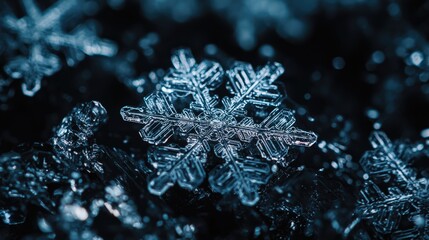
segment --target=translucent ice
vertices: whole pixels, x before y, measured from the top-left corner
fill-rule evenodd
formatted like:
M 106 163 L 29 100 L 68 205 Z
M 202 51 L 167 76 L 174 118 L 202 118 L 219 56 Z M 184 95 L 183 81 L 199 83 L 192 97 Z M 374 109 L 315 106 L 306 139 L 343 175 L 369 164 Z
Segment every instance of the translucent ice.
M 417 178 L 417 173 L 409 165 L 413 158 L 423 155 L 428 156 L 427 147 L 422 143 L 411 144 L 404 141 L 392 142 L 384 132 L 373 132 L 370 137 L 370 142 L 374 149 L 366 152 L 360 161 L 362 167 L 368 176 L 364 187 L 360 193 L 360 199 L 357 209 L 358 216 L 366 220 L 374 227 L 375 231 L 385 236 L 389 236 L 395 239 L 425 239 L 429 233 L 429 226 L 427 220 L 420 221 L 421 218 L 426 219 L 429 214 L 428 201 L 428 185 L 429 179 L 425 178 Z
M 8 224 L 13 224 L 22 223 L 25 219 L 26 206 L 29 203 L 39 206 L 45 209 L 49 212 L 54 212 L 56 204 L 55 200 L 57 197 L 53 196 L 51 186 L 57 184 L 59 185 L 67 183 L 72 172 L 79 167 L 83 167 L 83 160 L 87 164 L 96 153 L 91 137 L 98 128 L 100 124 L 105 122 L 107 118 L 107 112 L 100 103 L 93 101 L 94 102 L 83 103 L 75 108 L 65 117 L 60 125 L 51 139 L 52 146 L 48 144 L 35 143 L 31 145 L 27 144 L 21 145 L 14 151 L 0 155 L 0 175 L 1 179 L 0 190 L 0 195 L 1 201 L 5 203 L 0 213 L 4 222 Z M 70 182 L 75 186 L 72 188 L 76 189 L 74 182 Z
M 6 224 L 11 225 L 25 223 L 27 214 L 27 209 L 31 204 L 32 214 L 30 220 L 37 219 L 37 225 L 42 233 L 36 236 L 40 239 L 49 239 L 53 236 L 74 240 L 88 240 L 113 238 L 142 239 L 193 239 L 195 227 L 184 218 L 176 218 L 168 207 L 163 202 L 149 194 L 145 187 L 147 169 L 143 167 L 126 153 L 118 149 L 95 144 L 94 134 L 107 118 L 107 113 L 105 109 L 99 102 L 91 101 L 77 106 L 66 116 L 56 129 L 50 142 L 43 144 L 20 145 L 15 151 L 0 155 L 0 219 Z M 110 222 L 107 229 L 104 221 Z M 31 240 L 35 236 L 25 236 Z
M 81 0 L 60 0 L 44 11 L 39 8 L 34 0 L 22 0 L 22 6 L 26 16 L 18 18 L 10 11 L 4 11 L 0 20 L 0 30 L 6 33 L 15 39 L 16 49 L 19 49 L 22 54 L 12 59 L 4 67 L 6 73 L 11 77 L 17 79 L 24 79 L 22 86 L 24 95 L 33 96 L 40 88 L 42 79 L 46 76 L 50 76 L 60 70 L 61 66 L 61 62 L 58 56 L 53 53 L 57 51 L 62 51 L 66 57 L 66 61 L 68 65 L 74 65 L 86 55 L 93 56 L 91 55 L 113 56 L 116 52 L 116 46 L 111 41 L 100 39 L 94 34 L 94 30 L 90 24 L 80 25 L 69 33 L 63 32 L 63 27 L 69 18 L 78 14 L 80 10 Z
M 107 121 L 107 111 L 99 102 L 93 101 L 92 102 L 84 103 L 74 108 L 62 121 L 60 125 L 56 128 L 55 133 L 51 140 L 54 150 L 57 156 L 62 159 L 65 159 L 76 164 L 81 161 L 85 155 L 84 153 L 92 146 L 90 139 L 98 129 L 100 125 Z
M 49 184 L 58 184 L 64 182 L 66 178 L 66 165 L 57 160 L 48 147 L 42 144 L 34 144 L 33 146 L 25 145 L 21 145 L 16 151 L 0 155 L 0 197 L 2 204 L 0 211 L 0 215 L 4 223 L 9 224 L 18 224 L 24 222 L 26 218 L 26 214 L 27 204 L 31 203 L 44 209 L 50 212 L 54 211 L 55 204 L 50 194 Z
M 287 154 L 289 145 L 310 147 L 316 140 L 316 135 L 293 127 L 295 120 L 292 111 L 275 107 L 261 123 L 255 123 L 254 119 L 247 114 L 246 107 L 266 108 L 279 106 L 282 97 L 273 82 L 283 73 L 284 69 L 279 63 L 270 63 L 256 71 L 247 63 L 237 62 L 227 71 L 229 79 L 228 88 L 233 97 L 224 97 L 220 105 L 218 96 L 211 94 L 211 91 L 220 85 L 223 78 L 223 69 L 218 63 L 206 60 L 198 64 L 189 50 L 182 49 L 175 52 L 172 57 L 173 67 L 164 78 L 163 92 L 156 92 L 146 97 L 142 107 L 123 107 L 120 112 L 124 120 L 145 125 L 139 132 L 143 140 L 156 145 L 164 144 L 175 134 L 185 137 L 188 143 L 186 147 L 169 146 L 155 147 L 149 154 L 149 161 L 157 171 L 148 184 L 149 191 L 160 196 L 175 183 L 186 189 L 194 189 L 200 185 L 205 178 L 204 164 L 207 160 L 207 154 L 212 147 L 216 155 L 226 163 L 209 173 L 209 183 L 214 191 L 222 193 L 236 192 L 243 204 L 254 205 L 258 200 L 257 186 L 266 183 L 271 173 L 270 163 L 262 161 L 262 159 L 282 162 Z M 174 97 L 192 95 L 190 107 L 178 112 L 173 101 Z M 252 146 L 256 146 L 261 157 L 243 157 L 241 153 L 247 150 Z

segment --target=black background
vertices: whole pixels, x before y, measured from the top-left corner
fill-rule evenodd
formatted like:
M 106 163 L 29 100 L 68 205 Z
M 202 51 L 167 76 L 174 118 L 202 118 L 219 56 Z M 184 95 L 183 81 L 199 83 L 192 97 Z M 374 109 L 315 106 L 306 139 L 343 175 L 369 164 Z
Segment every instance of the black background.
M 269 43 L 275 50 L 275 56 L 269 59 L 260 55 L 257 48 L 249 51 L 242 50 L 235 41 L 232 26 L 218 15 L 208 11 L 185 23 L 177 23 L 167 18 L 150 21 L 143 16 L 139 5 L 134 1 L 128 1 L 122 8 L 115 10 L 102 3 L 98 12 L 92 18 L 97 20 L 101 36 L 117 43 L 119 48 L 118 57 L 112 60 L 101 57 L 88 57 L 75 67 L 64 66 L 61 71 L 43 80 L 41 90 L 33 97 L 24 96 L 20 90 L 20 80 L 14 81 L 11 88 L 15 90 L 15 96 L 7 101 L 0 112 L 0 152 L 7 152 L 20 143 L 29 142 L 47 141 L 52 134 L 52 130 L 76 104 L 91 100 L 101 101 L 109 113 L 109 121 L 97 134 L 97 142 L 111 146 L 118 146 L 126 151 L 133 147 L 144 149 L 148 146 L 141 141 L 137 133 L 138 127 L 122 121 L 118 112 L 123 105 L 139 105 L 142 98 L 154 89 L 149 85 L 142 95 L 133 92 L 121 83 L 111 69 L 106 68 L 106 61 L 121 61 L 126 52 L 133 50 L 137 52 L 137 59 L 132 64 L 134 77 L 159 68 L 167 69 L 171 66 L 170 57 L 172 50 L 182 47 L 190 48 L 197 59 L 214 58 L 226 66 L 234 59 L 249 62 L 256 66 L 261 65 L 270 60 L 281 62 L 287 71 L 279 80 L 284 85 L 288 95 L 287 107 L 294 108 L 301 107 L 307 110 L 307 115 L 298 117 L 297 126 L 319 133 L 319 141 L 335 139 L 340 131 L 332 126 L 332 122 L 339 114 L 352 125 L 346 151 L 355 163 L 370 146 L 367 139 L 375 121 L 367 117 L 366 111 L 371 108 L 379 111 L 382 128 L 392 139 L 407 138 L 415 141 L 421 139 L 420 132 L 429 127 L 429 95 L 420 90 L 426 85 L 419 82 L 410 86 L 399 85 L 396 95 L 386 91 L 383 87 L 387 79 L 394 78 L 400 82 L 406 79 L 404 60 L 392 54 L 395 44 L 395 40 L 402 32 L 412 29 L 428 39 L 429 4 L 424 1 L 398 1 L 402 15 L 394 18 L 388 14 L 387 7 L 390 1 L 380 1 L 378 7 L 370 9 L 363 7 L 339 10 L 332 14 L 322 9 L 308 17 L 312 27 L 309 36 L 301 41 L 291 41 L 280 37 L 270 29 L 259 37 L 258 46 Z M 201 236 L 205 239 L 212 237 L 241 237 L 233 233 L 252 221 L 250 217 L 239 220 L 234 210 L 217 211 L 211 201 L 219 201 L 220 196 L 200 201 L 192 201 L 196 194 L 175 188 L 164 197 L 172 209 L 178 214 L 204 221 Z M 331 162 L 335 156 L 321 153 L 316 145 L 300 154 L 297 165 L 305 165 L 313 172 L 325 166 L 324 162 Z M 154 47 L 154 56 L 145 58 L 138 46 L 138 40 L 150 31 L 158 33 L 160 41 Z M 386 60 L 373 70 L 367 70 L 367 63 L 376 49 L 385 52 Z M 355 201 L 356 194 L 359 189 L 358 182 L 345 187 L 351 202 Z M 206 44 L 215 44 L 219 50 L 219 54 L 213 57 L 204 52 Z M 345 60 L 345 68 L 336 71 L 331 61 L 338 56 Z M 13 1 L 8 1 L 19 16 L 21 6 Z M 0 59 L 0 65 L 4 66 L 11 56 L 3 55 Z M 427 169 L 428 163 L 420 163 L 419 170 Z M 283 234 L 277 229 L 270 235 L 275 237 Z M 21 227 L 30 230 L 34 227 L 29 223 Z M 320 80 L 312 79 L 316 72 L 320 74 Z M 308 116 L 315 117 L 315 122 L 307 121 Z M 303 97 L 308 93 L 312 96 L 309 100 Z M 359 179 L 361 173 L 357 172 L 354 178 Z M 375 83 L 368 82 L 375 77 Z M 128 144 L 123 143 L 124 138 L 128 140 Z

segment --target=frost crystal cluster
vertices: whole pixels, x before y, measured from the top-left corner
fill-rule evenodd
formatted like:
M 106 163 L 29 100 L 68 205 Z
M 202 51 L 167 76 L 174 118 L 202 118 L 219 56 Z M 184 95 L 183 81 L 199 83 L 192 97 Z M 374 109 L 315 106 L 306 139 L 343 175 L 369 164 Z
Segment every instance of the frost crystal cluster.
M 92 101 L 78 106 L 65 118 L 51 139 L 53 148 L 47 144 L 37 143 L 33 145 L 22 145 L 15 151 L 0 155 L 0 174 L 1 180 L 0 195 L 1 201 L 4 205 L 0 211 L 0 216 L 5 223 L 12 224 L 22 223 L 25 219 L 26 204 L 30 203 L 42 207 L 53 214 L 56 205 L 49 193 L 49 186 L 55 184 L 63 184 L 68 181 L 69 176 L 74 169 L 80 166 L 75 164 L 77 158 L 81 160 L 86 156 L 90 156 L 90 138 L 97 129 L 99 125 L 107 120 L 107 113 L 103 106 L 98 102 Z
M 56 130 L 54 135 L 51 140 L 55 153 L 60 157 L 64 159 L 68 159 L 75 164 L 80 165 L 80 161 L 92 151 L 93 143 L 91 139 L 96 131 L 98 130 L 99 126 L 107 121 L 107 111 L 100 103 L 96 101 L 86 103 L 82 104 L 73 109 L 62 121 L 62 122 Z
M 360 161 L 363 168 L 366 173 L 365 178 L 368 179 L 360 193 L 361 198 L 358 203 L 357 212 L 359 216 L 369 222 L 374 228 L 376 232 L 385 237 L 390 236 L 394 239 L 426 239 L 429 234 L 429 178 L 418 178 L 418 173 L 408 166 L 414 158 L 423 155 L 429 156 L 429 151 L 427 147 L 424 143 L 411 144 L 406 142 L 398 142 L 392 143 L 385 133 L 381 132 L 373 132 L 370 137 L 370 141 L 374 149 L 366 152 Z
M 56 52 L 60 51 L 65 55 L 67 64 L 73 66 L 83 59 L 85 55 L 92 56 L 92 55 L 111 56 L 116 55 L 116 45 L 110 41 L 106 40 L 100 39 L 95 35 L 93 27 L 89 24 L 83 24 L 78 26 L 69 32 L 65 32 L 65 27 L 70 19 L 82 13 L 82 7 L 83 1 L 79 0 L 59 0 L 47 9 L 43 11 L 39 8 L 34 0 L 21 0 L 23 8 L 26 15 L 20 18 L 16 17 L 11 11 L 6 11 L 6 4 L 1 4 L 0 7 L 5 9 L 1 10 L 0 25 L 0 31 L 8 34 L 14 46 L 8 46 L 20 54 L 11 59 L 4 67 L 5 72 L 11 77 L 17 79 L 23 79 L 22 89 L 24 94 L 28 96 L 32 96 L 41 88 L 41 80 L 46 76 L 50 76 L 59 71 L 61 67 L 61 62 Z
M 62 239 L 83 240 L 104 239 L 99 233 L 104 231 L 103 226 L 96 222 L 101 218 L 120 224 L 111 235 L 112 238 L 125 237 L 135 239 L 164 239 L 193 238 L 194 226 L 183 219 L 175 218 L 171 215 L 169 208 L 160 201 L 155 201 L 145 188 L 140 185 L 144 170 L 129 156 L 124 152 L 118 149 L 95 144 L 94 135 L 98 129 L 107 119 L 107 113 L 105 109 L 99 102 L 91 101 L 77 106 L 65 117 L 57 128 L 49 143 L 44 144 L 38 143 L 31 145 L 21 145 L 14 151 L 0 155 L 0 219 L 6 224 L 11 225 L 20 224 L 26 222 L 27 208 L 31 205 L 44 210 L 37 215 L 37 224 L 43 236 L 26 236 L 30 239 L 50 239 L 52 235 Z M 138 196 L 133 196 L 128 193 L 129 189 L 139 192 Z
M 140 132 L 142 139 L 157 146 L 148 152 L 148 160 L 157 171 L 148 183 L 148 188 L 151 193 L 160 195 L 176 183 L 183 188 L 191 190 L 196 188 L 204 181 L 206 174 L 203 166 L 213 159 L 208 154 L 211 148 L 217 157 L 222 159 L 223 163 L 210 171 L 208 181 L 213 190 L 222 194 L 236 193 L 244 205 L 253 205 L 259 200 L 258 186 L 267 182 L 272 173 L 271 166 L 273 162 L 283 165 L 290 146 L 312 146 L 318 137 L 312 132 L 307 132 L 294 127 L 295 119 L 292 111 L 279 107 L 283 98 L 274 82 L 285 70 L 279 63 L 270 63 L 255 71 L 249 63 L 236 62 L 226 72 L 228 79 L 227 88 L 231 96 L 221 99 L 212 93 L 224 80 L 224 71 L 219 63 L 207 60 L 197 63 L 189 50 L 182 49 L 175 52 L 172 57 L 173 68 L 165 75 L 161 92 L 155 92 L 145 98 L 143 107 L 123 107 L 120 112 L 124 120 L 144 125 Z M 191 96 L 192 100 L 188 107 L 178 111 L 175 105 L 182 96 Z M 173 136 L 186 138 L 187 146 L 164 145 Z M 250 114 L 257 110 L 266 110 L 268 115 L 258 124 Z M 255 148 L 260 156 L 249 153 Z M 268 113 L 270 107 L 275 109 Z

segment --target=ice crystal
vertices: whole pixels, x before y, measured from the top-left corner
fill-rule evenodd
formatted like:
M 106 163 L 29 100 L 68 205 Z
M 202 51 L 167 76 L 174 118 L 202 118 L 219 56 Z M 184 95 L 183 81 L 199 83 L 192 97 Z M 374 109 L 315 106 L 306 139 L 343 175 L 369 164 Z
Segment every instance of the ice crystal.
M 125 121 L 144 124 L 140 134 L 144 141 L 157 145 L 165 143 L 176 133 L 186 138 L 188 143 L 184 148 L 173 145 L 155 147 L 148 154 L 149 161 L 157 171 L 148 184 L 149 192 L 160 195 L 176 183 L 182 187 L 191 190 L 197 188 L 204 180 L 206 175 L 203 165 L 208 159 L 207 153 L 212 147 L 216 156 L 223 159 L 224 163 L 209 172 L 209 183 L 214 191 L 224 194 L 235 192 L 243 204 L 254 205 L 258 200 L 258 186 L 266 183 L 271 174 L 271 165 L 257 156 L 246 156 L 241 154 L 255 145 L 262 158 L 270 161 L 283 162 L 290 145 L 310 147 L 316 140 L 316 135 L 312 132 L 303 131 L 292 126 L 295 122 L 292 111 L 280 108 L 273 109 L 262 122 L 256 124 L 252 117 L 248 115 L 246 107 L 278 107 L 283 97 L 273 83 L 284 71 L 280 63 L 270 63 L 255 71 L 249 63 L 237 62 L 227 72 L 229 79 L 227 87 L 233 97 L 224 97 L 220 108 L 219 97 L 210 92 L 222 83 L 223 70 L 219 63 L 205 60 L 198 64 L 189 50 L 182 49 L 175 52 L 172 57 L 173 69 L 164 77 L 163 92 L 156 92 L 144 98 L 144 106 L 136 108 L 127 106 L 121 109 L 121 115 Z M 193 100 L 189 107 L 177 112 L 171 97 L 182 96 L 191 95 Z
M 361 165 L 366 173 L 364 178 L 368 179 L 364 187 L 360 192 L 361 198 L 358 204 L 357 211 L 358 215 L 369 222 L 377 232 L 383 235 L 390 235 L 395 239 L 425 239 L 429 234 L 429 204 L 428 200 L 429 194 L 429 178 L 417 178 L 417 172 L 409 166 L 410 161 L 414 158 L 420 155 L 428 155 L 429 152 L 423 143 L 411 144 L 404 142 L 398 142 L 392 143 L 384 132 L 373 132 L 370 137 L 370 141 L 374 149 L 366 152 L 360 161 Z M 407 221 L 409 222 L 408 227 L 404 229 L 400 224 Z
M 55 206 L 49 196 L 49 190 L 48 186 L 51 184 L 60 183 L 65 180 L 64 166 L 59 160 L 54 157 L 49 148 L 43 145 L 37 144 L 33 146 L 23 145 L 16 151 L 0 155 L 0 176 L 1 180 L 0 191 L 0 197 L 2 204 L 0 211 L 0 216 L 4 223 L 9 224 L 18 224 L 24 222 L 26 218 L 27 203 L 31 203 L 41 207 L 49 212 L 53 212 Z
M 5 207 L 0 214 L 6 224 L 15 224 L 22 223 L 25 219 L 26 203 L 31 203 L 42 207 L 50 212 L 54 211 L 55 204 L 49 192 L 49 186 L 53 184 L 64 184 L 68 180 L 72 170 L 79 166 L 83 166 L 83 158 L 88 160 L 84 162 L 89 163 L 90 158 L 94 153 L 90 139 L 100 124 L 106 120 L 107 115 L 106 110 L 102 107 L 100 103 L 94 101 L 82 104 L 73 109 L 69 115 L 63 119 L 55 134 L 51 139 L 52 145 L 36 143 L 32 145 L 22 145 L 16 150 L 12 152 L 0 155 L 0 169 L 1 183 L 0 192 L 2 201 Z
M 73 66 L 86 55 L 90 56 L 94 55 L 111 56 L 116 53 L 116 46 L 112 42 L 98 38 L 89 24 L 80 25 L 69 33 L 63 32 L 63 27 L 71 16 L 76 15 L 80 10 L 80 0 L 60 0 L 44 11 L 42 12 L 33 0 L 22 0 L 23 9 L 27 15 L 18 19 L 11 11 L 3 12 L 0 21 L 1 31 L 6 32 L 13 37 L 18 44 L 17 49 L 23 53 L 12 59 L 4 67 L 6 73 L 13 78 L 18 79 L 24 79 L 22 86 L 24 95 L 32 96 L 40 89 L 41 81 L 45 76 L 50 76 L 58 71 L 61 67 L 61 63 L 58 56 L 52 53 L 59 50 L 64 53 L 68 65 Z
M 96 178 L 89 179 L 84 173 L 74 172 L 69 180 L 70 188 L 64 189 L 58 204 L 59 213 L 55 215 L 42 218 L 39 222 L 39 227 L 43 232 L 52 233 L 74 240 L 81 239 L 87 240 L 107 237 L 110 238 L 125 237 L 133 239 L 177 239 L 182 238 L 193 239 L 194 229 L 193 225 L 182 219 L 172 216 L 167 206 L 160 201 L 156 201 L 145 189 L 140 187 L 144 179 L 142 173 L 134 160 L 127 154 L 121 150 L 104 146 L 99 146 L 97 158 L 102 170 L 96 172 Z M 100 218 L 113 222 L 114 230 L 106 229 L 104 225 L 99 223 Z M 137 195 L 129 194 L 138 191 Z
M 56 130 L 54 135 L 51 140 L 56 155 L 60 158 L 65 159 L 76 164 L 81 161 L 90 148 L 93 144 L 90 139 L 98 129 L 100 125 L 107 121 L 107 111 L 99 102 L 94 101 L 82 104 L 76 107 L 64 118 L 59 126 Z
M 118 149 L 96 144 L 93 138 L 100 125 L 106 121 L 107 113 L 105 109 L 99 102 L 91 101 L 77 106 L 65 117 L 57 128 L 49 143 L 43 144 L 21 145 L 15 151 L 0 155 L 0 218 L 6 225 L 22 224 L 26 219 L 26 210 L 29 203 L 45 210 L 37 214 L 39 228 L 45 235 L 41 238 L 45 239 L 52 235 L 73 240 L 84 240 L 103 239 L 108 233 L 111 238 L 124 237 L 135 239 L 177 239 L 182 238 L 193 239 L 195 227 L 186 220 L 174 217 L 168 207 L 160 201 L 155 199 L 142 185 L 145 181 L 144 174 L 148 172 L 126 153 Z M 102 218 L 113 218 L 115 227 L 113 232 L 97 221 Z M 137 191 L 136 195 L 129 194 Z

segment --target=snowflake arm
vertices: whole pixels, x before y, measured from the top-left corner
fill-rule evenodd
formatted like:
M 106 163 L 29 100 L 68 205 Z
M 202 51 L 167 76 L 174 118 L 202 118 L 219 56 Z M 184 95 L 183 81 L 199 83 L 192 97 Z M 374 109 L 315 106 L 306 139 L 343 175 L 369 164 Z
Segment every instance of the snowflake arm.
M 30 50 L 30 54 L 27 58 L 23 57 L 18 57 L 13 59 L 4 67 L 6 73 L 10 76 L 15 79 L 23 78 L 22 89 L 23 93 L 28 96 L 32 96 L 40 89 L 41 85 L 41 81 L 44 76 L 50 76 L 56 72 L 61 68 L 61 64 L 58 58 L 54 55 L 43 51 L 40 45 L 33 45 Z
M 176 182 L 183 188 L 190 190 L 192 190 L 199 186 L 204 180 L 206 175 L 202 163 L 206 161 L 207 155 L 206 157 L 207 148 L 206 150 L 201 142 L 196 142 L 189 145 L 183 149 L 171 146 L 161 147 L 155 149 L 148 154 L 149 161 L 156 170 L 157 168 L 157 173 L 149 181 L 148 188 L 151 193 L 157 195 L 161 195 Z
M 209 181 L 211 188 L 216 192 L 223 194 L 234 192 L 239 196 L 240 200 L 244 205 L 253 206 L 259 199 L 258 189 L 259 185 L 266 184 L 271 175 L 271 168 L 269 164 L 253 157 L 240 158 L 237 153 L 237 151 L 240 147 L 240 142 L 230 142 L 226 143 L 220 143 L 215 146 L 215 154 L 225 160 L 225 163 L 217 167 L 209 173 Z
M 38 20 L 40 19 L 42 14 L 40 10 L 37 6 L 34 0 L 22 0 L 22 4 L 26 13 L 27 13 L 28 17 L 29 17 L 34 20 Z M 72 2 L 71 0 L 70 2 Z
M 392 174 L 396 177 L 395 179 L 398 183 L 407 185 L 408 187 L 415 188 L 416 173 L 412 169 L 408 167 L 406 163 L 399 158 L 397 154 L 393 144 L 384 132 L 373 132 L 370 136 L 370 141 L 372 145 L 375 149 L 371 151 L 367 151 L 361 159 L 360 162 L 361 165 L 366 172 L 371 175 L 376 179 L 383 179 L 388 180 Z
M 215 137 L 219 134 L 236 134 L 243 142 L 249 142 L 254 138 L 258 139 L 257 146 L 260 151 L 262 156 L 268 159 L 281 160 L 287 153 L 288 145 L 303 146 L 309 147 L 316 141 L 317 137 L 313 132 L 308 132 L 292 127 L 295 121 L 291 112 L 285 109 L 281 110 L 276 109 L 260 124 L 255 124 L 251 118 L 246 118 L 238 123 L 233 118 L 229 121 L 225 121 L 226 117 L 221 112 L 213 114 L 225 122 L 219 122 L 215 129 L 209 128 L 205 132 L 206 126 L 214 126 L 215 122 L 212 116 L 206 116 L 202 115 L 197 118 L 192 111 L 185 109 L 181 114 L 177 114 L 171 102 L 165 94 L 161 93 L 156 93 L 145 98 L 145 107 L 141 108 L 125 107 L 121 109 L 121 113 L 124 120 L 146 125 L 140 130 L 140 134 L 145 141 L 154 144 L 164 143 L 173 135 L 175 126 L 179 126 L 180 131 L 184 133 L 188 132 L 194 128 L 198 129 L 209 137 Z
M 364 188 L 360 194 L 361 199 L 358 203 L 357 209 L 357 213 L 364 219 L 370 220 L 376 230 L 384 234 L 392 232 L 396 228 L 400 221 L 401 217 L 407 215 L 409 211 L 407 203 L 412 200 L 412 194 L 402 195 L 404 194 L 396 195 L 392 193 L 388 195 L 384 194 L 376 184 L 370 181 L 370 182 L 366 184 Z
M 231 94 L 235 95 L 232 99 L 228 98 L 224 98 L 223 101 L 224 106 L 227 111 L 232 113 L 245 114 L 244 109 L 245 105 L 249 103 L 259 106 L 277 106 L 281 103 L 282 97 L 278 90 L 277 86 L 271 84 L 284 72 L 284 68 L 278 63 L 269 63 L 258 71 L 256 73 L 250 64 L 242 62 L 236 62 L 231 69 L 227 71 L 227 73 L 229 80 L 227 87 Z
M 203 110 L 208 111 L 218 104 L 218 99 L 217 95 L 211 96 L 209 91 L 218 87 L 222 81 L 223 70 L 219 63 L 206 60 L 198 64 L 197 63 L 189 49 L 180 49 L 173 53 L 172 60 L 174 68 L 170 69 L 170 71 L 164 78 L 164 83 L 162 87 L 162 90 L 167 93 L 173 93 L 177 95 L 192 95 L 195 101 L 191 104 L 191 108 L 197 110 Z
M 71 34 L 67 34 L 54 32 L 47 36 L 46 40 L 52 48 L 57 49 L 63 48 L 65 49 L 67 64 L 70 66 L 74 66 L 86 56 L 84 55 L 91 56 L 97 55 L 110 57 L 115 55 L 117 50 L 116 45 L 112 42 L 108 40 L 101 39 L 97 37 L 92 29 L 86 25 L 81 25 L 76 28 Z
M 366 152 L 360 162 L 369 179 L 360 193 L 360 199 L 358 202 L 356 212 L 360 218 L 367 220 L 374 228 L 378 232 L 384 235 L 390 234 L 394 239 L 415 239 L 426 235 L 429 224 L 420 219 L 428 212 L 427 201 L 429 194 L 428 190 L 429 180 L 426 178 L 417 179 L 417 173 L 406 164 L 413 157 L 425 153 L 424 145 L 420 144 L 414 145 L 399 141 L 392 143 L 385 133 L 377 131 L 371 134 L 369 139 L 374 149 Z
M 56 2 L 45 11 L 42 13 L 33 0 L 23 0 L 23 4 L 28 15 L 31 19 L 36 25 L 36 29 L 39 31 L 44 31 L 56 27 L 65 16 L 75 10 L 79 7 L 79 0 L 60 0 Z
M 162 93 L 155 93 L 145 98 L 145 104 L 142 108 L 126 107 L 121 108 L 121 114 L 124 120 L 135 123 L 144 124 L 144 126 L 139 132 L 141 137 L 146 141 L 152 144 L 158 145 L 159 144 L 164 143 L 174 134 L 174 125 L 179 123 L 181 119 L 176 116 L 176 111 L 169 98 L 167 95 L 161 92 Z
M 316 133 L 304 131 L 293 127 L 292 126 L 295 122 L 292 112 L 285 109 L 274 109 L 260 125 L 258 136 L 257 146 L 262 156 L 268 159 L 279 160 L 283 159 L 288 152 L 288 146 L 301 146 L 308 147 L 314 144 L 317 139 Z

